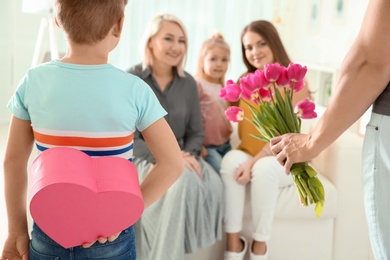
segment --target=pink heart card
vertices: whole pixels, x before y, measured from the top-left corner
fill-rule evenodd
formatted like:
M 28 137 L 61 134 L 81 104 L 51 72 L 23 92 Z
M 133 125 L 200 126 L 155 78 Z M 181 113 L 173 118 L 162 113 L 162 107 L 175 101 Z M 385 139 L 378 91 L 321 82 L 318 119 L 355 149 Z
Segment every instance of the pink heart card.
M 35 223 L 52 239 L 65 248 L 75 247 L 87 242 L 95 241 L 99 237 L 107 237 L 117 233 L 133 225 L 140 217 L 144 209 L 144 205 L 136 168 L 133 163 L 123 158 L 109 156 L 93 158 L 81 151 L 71 148 L 57 147 L 46 150 L 37 156 L 30 167 L 30 212 Z

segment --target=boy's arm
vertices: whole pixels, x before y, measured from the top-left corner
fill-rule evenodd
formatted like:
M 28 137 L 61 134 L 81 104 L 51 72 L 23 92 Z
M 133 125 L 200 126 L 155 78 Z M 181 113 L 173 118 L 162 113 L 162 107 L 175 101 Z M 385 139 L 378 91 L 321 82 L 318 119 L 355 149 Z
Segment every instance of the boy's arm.
M 155 163 L 155 159 L 149 148 L 144 140 L 142 135 L 140 131 L 136 130 L 134 134 L 134 147 L 136 147 L 136 149 L 134 149 L 134 157 L 140 158 L 152 163 Z
M 142 134 L 150 150 L 156 159 L 156 163 L 141 185 L 141 190 L 143 195 L 145 207 L 149 206 L 160 198 L 168 189 L 180 176 L 184 169 L 183 161 L 181 151 L 178 145 L 178 143 L 171 129 L 165 119 L 161 118 L 144 130 Z
M 22 259 L 27 259 L 29 241 L 26 212 L 27 184 L 27 165 L 32 149 L 34 139 L 30 121 L 18 119 L 12 116 L 9 132 L 4 161 L 4 185 L 8 222 L 8 236 L 3 249 L 2 259 L 18 259 L 22 256 Z

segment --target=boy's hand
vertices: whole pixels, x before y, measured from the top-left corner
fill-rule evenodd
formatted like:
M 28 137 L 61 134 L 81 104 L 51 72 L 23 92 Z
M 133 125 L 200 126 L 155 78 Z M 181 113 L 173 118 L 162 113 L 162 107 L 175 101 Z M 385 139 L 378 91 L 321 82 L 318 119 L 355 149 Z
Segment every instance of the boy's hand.
M 28 260 L 29 246 L 30 239 L 29 238 L 28 234 L 9 234 L 5 242 L 1 258 L 1 260 Z
M 121 232 L 120 232 L 116 234 L 115 234 L 105 238 L 106 237 L 99 237 L 96 241 L 88 243 L 86 243 L 82 244 L 83 248 L 88 248 L 90 247 L 97 241 L 102 244 L 103 244 L 108 241 L 111 242 L 112 242 L 118 238 Z

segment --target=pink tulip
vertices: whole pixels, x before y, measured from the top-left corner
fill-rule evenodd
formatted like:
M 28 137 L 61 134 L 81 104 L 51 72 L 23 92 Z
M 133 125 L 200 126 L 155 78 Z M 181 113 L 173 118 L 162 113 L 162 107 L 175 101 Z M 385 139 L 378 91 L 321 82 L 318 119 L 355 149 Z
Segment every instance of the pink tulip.
M 241 97 L 244 99 L 249 101 L 252 100 L 252 96 L 254 92 L 255 91 L 252 91 L 249 89 L 245 87 L 244 88 L 242 84 L 241 87 Z
M 281 67 L 279 63 L 275 62 L 274 64 L 266 64 L 264 67 L 264 75 L 267 81 L 268 80 L 270 82 L 275 82 L 279 78 L 281 71 Z
M 307 71 L 307 67 L 305 66 L 303 67 L 299 64 L 295 64 L 291 62 L 288 66 L 287 68 L 288 74 L 288 79 L 289 77 L 290 81 L 294 81 L 297 82 L 303 79 Z
M 304 86 L 304 81 L 303 79 L 297 82 L 291 81 L 290 83 L 290 87 L 291 89 L 294 84 L 294 92 L 299 92 Z
M 259 94 L 262 100 L 266 102 L 271 102 L 272 98 L 271 97 L 271 93 L 269 89 L 265 88 L 261 88 L 260 90 L 259 88 Z
M 315 109 L 315 104 L 307 99 L 303 99 L 297 103 L 294 109 L 294 111 L 297 115 L 300 118 L 305 119 L 309 119 L 316 118 L 317 116 L 316 112 L 314 111 Z
M 226 109 L 225 114 L 228 120 L 234 122 L 241 122 L 244 118 L 244 111 L 240 108 L 235 106 L 231 106 Z
M 229 80 L 226 82 L 226 86 L 220 90 L 219 97 L 220 97 L 225 100 L 230 102 L 234 102 L 238 101 L 241 95 L 241 89 L 233 80 Z
M 251 73 L 239 79 L 240 83 L 241 89 L 245 88 L 246 89 L 249 91 L 253 91 L 257 88 L 258 88 L 254 82 L 253 79 L 254 74 Z
M 262 70 L 257 69 L 253 74 L 253 81 L 254 83 L 258 88 L 262 88 L 267 86 L 271 83 L 265 78 L 264 71 Z
M 279 77 L 277 81 L 275 82 L 280 86 L 288 86 L 290 82 L 290 79 L 289 81 L 288 75 L 287 68 L 282 66 L 281 68 L 281 72 Z

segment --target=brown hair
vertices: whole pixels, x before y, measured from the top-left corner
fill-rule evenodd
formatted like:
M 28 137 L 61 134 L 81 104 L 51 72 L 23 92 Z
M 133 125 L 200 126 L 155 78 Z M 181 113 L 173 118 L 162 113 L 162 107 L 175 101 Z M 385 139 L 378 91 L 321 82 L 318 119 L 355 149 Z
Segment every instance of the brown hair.
M 164 21 L 176 23 L 182 30 L 184 34 L 185 40 L 185 51 L 182 59 L 179 64 L 176 68 L 179 76 L 183 77 L 185 76 L 184 69 L 185 66 L 188 47 L 188 37 L 184 26 L 182 22 L 175 16 L 171 14 L 161 14 L 154 17 L 145 31 L 141 43 L 140 49 L 141 49 L 142 60 L 143 69 L 149 66 L 153 66 L 153 56 L 151 51 L 148 46 L 148 43 L 152 37 L 154 37 L 160 30 Z
M 104 39 L 117 21 L 124 16 L 124 10 L 127 0 L 55 0 L 55 16 L 59 26 L 63 29 L 70 41 L 81 44 L 94 44 Z
M 223 35 L 220 33 L 215 33 L 210 38 L 203 42 L 199 55 L 197 64 L 196 73 L 196 77 L 205 78 L 204 70 L 203 68 L 204 60 L 206 55 L 209 50 L 215 47 L 219 47 L 227 51 L 229 56 L 229 61 L 230 59 L 230 48 L 226 41 L 224 39 Z M 224 75 L 223 77 L 219 79 L 219 83 L 224 86 L 225 84 L 225 80 Z
M 245 47 L 242 42 L 243 35 L 247 32 L 253 32 L 258 34 L 265 40 L 267 44 L 270 48 L 273 54 L 275 62 L 277 62 L 281 65 L 287 67 L 291 61 L 284 47 L 280 37 L 276 29 L 273 24 L 268 21 L 262 20 L 258 20 L 252 22 L 246 26 L 243 30 L 241 34 L 241 44 L 243 60 L 247 68 L 247 73 L 255 72 L 257 68 L 250 64 L 245 55 Z

